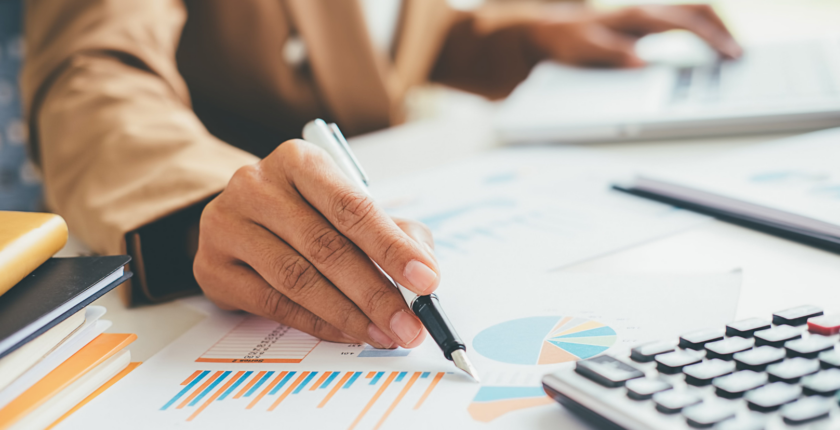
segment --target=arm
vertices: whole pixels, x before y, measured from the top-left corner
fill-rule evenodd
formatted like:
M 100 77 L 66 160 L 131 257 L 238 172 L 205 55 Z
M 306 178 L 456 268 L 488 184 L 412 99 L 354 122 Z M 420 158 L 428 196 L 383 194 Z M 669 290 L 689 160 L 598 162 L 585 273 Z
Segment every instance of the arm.
M 72 232 L 100 253 L 130 253 L 134 258 L 133 269 L 136 273 L 132 294 L 154 300 L 194 286 L 189 252 L 189 225 L 197 226 L 202 203 L 222 191 L 236 168 L 255 162 L 256 158 L 209 135 L 191 109 L 187 89 L 176 68 L 174 55 L 186 12 L 178 0 L 121 0 L 113 3 L 94 0 L 31 0 L 27 2 L 26 38 L 28 53 L 22 76 L 25 110 L 28 119 L 32 149 L 44 175 L 47 203 L 67 220 Z

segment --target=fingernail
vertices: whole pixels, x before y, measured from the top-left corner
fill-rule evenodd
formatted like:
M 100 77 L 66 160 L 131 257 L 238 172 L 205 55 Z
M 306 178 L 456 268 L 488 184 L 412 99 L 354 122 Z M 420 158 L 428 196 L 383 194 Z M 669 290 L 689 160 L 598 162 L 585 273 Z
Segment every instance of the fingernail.
M 404 311 L 399 311 L 393 315 L 390 321 L 390 328 L 400 339 L 404 345 L 407 345 L 417 338 L 422 329 L 422 325 L 416 318 L 411 316 Z
M 368 334 L 373 340 L 379 344 L 378 346 L 382 348 L 389 349 L 394 346 L 394 341 L 373 323 L 370 323 L 368 329 Z
M 438 277 L 437 273 L 424 264 L 417 260 L 411 260 L 406 266 L 404 272 L 404 276 L 411 284 L 413 286 L 416 293 L 425 294 L 429 293 L 435 288 Z

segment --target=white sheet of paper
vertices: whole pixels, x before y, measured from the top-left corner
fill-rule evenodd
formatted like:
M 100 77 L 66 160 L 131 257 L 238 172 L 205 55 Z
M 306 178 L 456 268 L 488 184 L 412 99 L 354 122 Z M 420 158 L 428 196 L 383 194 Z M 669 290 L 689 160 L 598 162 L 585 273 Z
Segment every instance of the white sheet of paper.
M 655 339 L 675 338 L 679 333 L 708 326 L 720 326 L 733 318 L 739 294 L 740 272 L 704 275 L 629 275 L 574 273 L 531 274 L 510 272 L 508 277 L 484 276 L 456 279 L 462 288 L 450 291 L 444 299 L 452 319 L 469 348 L 469 354 L 484 379 L 481 385 L 472 382 L 445 359 L 430 338 L 415 350 L 378 351 L 362 346 L 322 342 L 299 332 L 253 316 L 214 310 L 206 319 L 62 423 L 58 429 L 81 428 L 172 429 L 195 426 L 205 429 L 274 426 L 289 428 L 381 429 L 476 428 L 587 428 L 582 422 L 546 397 L 539 386 L 542 374 L 573 364 L 574 360 Z

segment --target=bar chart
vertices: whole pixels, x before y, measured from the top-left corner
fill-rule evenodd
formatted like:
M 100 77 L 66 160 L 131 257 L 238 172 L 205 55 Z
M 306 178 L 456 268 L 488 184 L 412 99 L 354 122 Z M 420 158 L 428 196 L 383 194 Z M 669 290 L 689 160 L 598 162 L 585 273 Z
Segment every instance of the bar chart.
M 356 429 L 363 420 L 368 424 L 365 428 L 379 429 L 397 408 L 419 410 L 433 393 L 446 373 L 385 371 L 254 371 L 196 370 L 183 380 L 173 396 L 160 407 L 160 411 L 166 413 L 182 412 L 187 422 L 195 421 L 206 410 L 219 402 L 235 403 L 244 410 L 271 412 L 282 408 L 293 397 L 306 397 L 288 410 L 300 411 L 301 407 L 313 410 L 328 410 L 333 403 L 351 401 L 361 409 L 348 415 L 347 430 Z
M 299 363 L 320 343 L 319 339 L 271 320 L 255 316 L 248 316 L 199 357 L 195 362 L 238 363 Z

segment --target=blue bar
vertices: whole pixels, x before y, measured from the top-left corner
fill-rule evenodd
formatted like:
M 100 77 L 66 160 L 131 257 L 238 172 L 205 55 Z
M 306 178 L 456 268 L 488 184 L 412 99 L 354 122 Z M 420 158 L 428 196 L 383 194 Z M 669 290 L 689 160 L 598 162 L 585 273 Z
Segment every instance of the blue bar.
M 428 378 L 430 374 L 430 372 L 423 372 L 420 377 L 421 378 Z
M 342 388 L 343 389 L 351 388 L 350 387 L 358 378 L 361 374 L 363 372 L 355 372 Z
M 197 383 L 203 379 L 206 375 L 210 373 L 210 371 L 204 371 L 192 381 L 177 394 L 159 410 L 165 410 L 177 401 L 181 397 L 194 387 Z
M 400 372 L 397 377 L 396 376 L 395 382 L 401 382 L 404 378 L 406 376 L 407 372 Z
M 211 391 L 229 375 L 231 374 L 231 371 L 226 371 L 201 393 L 188 404 L 188 406 L 194 406 L 198 402 L 206 395 Z
M 232 392 L 254 372 L 252 371 L 248 371 L 245 373 L 227 390 L 216 400 L 220 400 L 219 401 L 223 400 Z
M 328 387 L 331 383 L 338 375 L 340 373 L 339 371 L 335 371 L 325 380 L 319 388 L 319 389 L 323 389 Z
M 250 396 L 268 379 L 273 375 L 274 371 L 268 371 L 250 390 L 245 394 L 245 398 Z
M 292 371 L 287 374 L 269 393 L 269 395 L 273 395 L 277 393 L 296 373 L 296 372 Z
M 375 385 L 384 374 L 384 372 L 378 372 L 373 378 L 369 385 Z
M 303 381 L 302 383 L 298 385 L 292 393 L 292 394 L 296 394 L 300 392 L 319 372 L 311 372 Z

